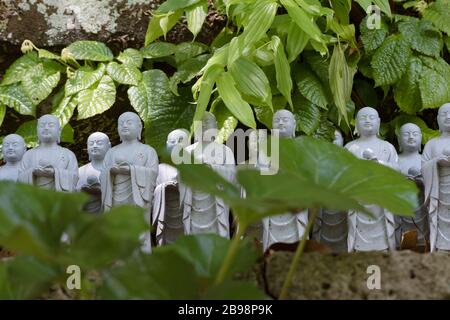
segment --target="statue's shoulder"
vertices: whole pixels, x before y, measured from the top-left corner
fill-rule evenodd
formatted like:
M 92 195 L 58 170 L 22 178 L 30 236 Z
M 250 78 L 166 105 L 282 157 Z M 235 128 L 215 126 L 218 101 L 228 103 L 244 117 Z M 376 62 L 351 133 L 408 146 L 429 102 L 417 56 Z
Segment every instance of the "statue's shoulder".
M 72 151 L 70 149 L 59 146 L 60 150 L 71 158 L 73 159 L 77 159 L 75 153 Z
M 391 150 L 389 151 L 395 151 L 396 153 L 396 150 L 394 146 L 389 142 L 385 140 L 381 140 L 383 145 L 386 148 Z
M 435 137 L 429 140 L 425 145 L 426 146 L 430 146 L 430 147 L 440 143 L 442 143 L 441 140 L 440 136 L 436 137 Z
M 147 153 L 151 154 L 155 156 L 157 156 L 157 153 L 155 149 L 151 146 L 147 144 L 141 144 L 140 148 L 142 148 L 141 150 L 145 151 Z

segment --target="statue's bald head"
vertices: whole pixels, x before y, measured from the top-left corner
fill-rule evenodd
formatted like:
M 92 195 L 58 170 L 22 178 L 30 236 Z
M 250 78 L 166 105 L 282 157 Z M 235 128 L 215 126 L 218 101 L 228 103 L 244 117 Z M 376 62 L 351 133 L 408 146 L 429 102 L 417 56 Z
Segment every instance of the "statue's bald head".
M 24 139 L 20 135 L 14 134 L 8 134 L 4 139 L 2 143 L 2 150 L 3 156 L 6 162 L 17 162 L 21 160 L 26 150 L 26 145 Z
M 295 137 L 296 123 L 295 117 L 290 111 L 285 109 L 281 109 L 281 110 L 276 111 L 273 116 L 273 119 L 272 128 L 275 129 L 279 130 L 280 137 Z
M 450 132 L 450 104 L 449 102 L 444 104 L 439 108 L 438 113 L 437 119 L 439 127 L 440 132 Z
M 357 131 L 360 136 L 368 136 L 377 135 L 379 131 L 380 125 L 380 119 L 377 110 L 371 107 L 364 107 L 358 111 L 356 118 L 356 127 Z
M 142 123 L 139 117 L 136 113 L 130 112 L 125 112 L 119 116 L 118 123 L 118 128 L 119 134 L 121 141 L 140 140 L 142 131 Z
M 186 147 L 189 143 L 189 132 L 185 129 L 176 129 L 172 131 L 171 131 L 168 135 L 166 143 L 166 147 L 170 153 L 171 151 L 175 145 L 181 145 L 179 146 L 183 148 Z
M 40 143 L 44 142 L 45 143 L 54 143 L 52 142 L 60 143 L 60 137 L 61 131 L 59 119 L 53 115 L 48 114 L 41 116 L 38 120 L 38 126 L 37 131 L 38 135 L 38 139 Z

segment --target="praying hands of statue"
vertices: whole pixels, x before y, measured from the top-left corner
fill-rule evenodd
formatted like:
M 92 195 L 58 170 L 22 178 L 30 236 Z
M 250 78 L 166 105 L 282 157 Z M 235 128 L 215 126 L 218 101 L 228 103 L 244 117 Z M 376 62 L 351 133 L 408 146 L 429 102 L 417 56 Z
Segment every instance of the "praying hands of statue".
M 443 151 L 441 156 L 439 157 L 438 158 L 437 163 L 441 166 L 449 167 L 450 165 L 450 150 L 449 148 L 445 148 Z
M 37 176 L 46 177 L 53 177 L 55 172 L 54 168 L 48 162 L 43 159 L 42 158 L 39 162 L 39 166 L 33 170 L 33 174 Z
M 363 159 L 375 161 L 379 161 L 378 160 L 374 152 L 374 151 L 369 148 L 367 149 L 365 149 L 362 154 Z
M 87 177 L 87 183 L 82 186 L 81 189 L 81 190 L 94 195 L 101 194 L 100 184 L 99 180 L 96 176 L 92 175 L 91 175 Z
M 123 159 L 117 158 L 116 161 L 116 165 L 111 167 L 110 170 L 110 172 L 114 175 L 122 174 L 123 175 L 129 175 L 130 173 L 130 167 L 128 163 Z

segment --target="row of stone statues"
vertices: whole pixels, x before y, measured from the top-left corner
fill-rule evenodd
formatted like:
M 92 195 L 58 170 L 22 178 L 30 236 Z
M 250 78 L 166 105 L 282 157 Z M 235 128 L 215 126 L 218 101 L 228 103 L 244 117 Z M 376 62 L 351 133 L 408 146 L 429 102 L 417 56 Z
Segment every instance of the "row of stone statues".
M 96 132 L 89 136 L 87 146 L 90 163 L 79 168 L 76 157 L 70 150 L 59 146 L 60 128 L 58 119 L 50 114 L 39 118 L 37 131 L 39 140 L 39 146 L 27 151 L 22 137 L 15 134 L 8 135 L 3 141 L 3 153 L 6 164 L 0 168 L 0 180 L 10 180 L 28 183 L 44 188 L 67 192 L 84 191 L 91 196 L 84 210 L 91 212 L 109 211 L 114 206 L 129 204 L 145 208 L 147 222 L 155 226 L 157 245 L 173 243 L 180 234 L 215 233 L 225 237 L 230 237 L 230 208 L 224 201 L 212 195 L 189 188 L 179 180 L 177 169 L 169 164 L 159 163 L 157 154 L 153 148 L 141 142 L 142 122 L 136 113 L 126 112 L 118 118 L 118 129 L 121 143 L 113 148 L 106 134 Z M 401 152 L 399 156 L 391 144 L 379 138 L 380 119 L 376 110 L 369 107 L 362 108 L 356 115 L 356 128 L 359 138 L 345 145 L 341 133 L 336 131 L 334 143 L 345 148 L 359 158 L 378 162 L 401 172 L 409 179 L 415 181 L 421 191 L 420 202 L 414 218 L 398 218 L 385 209 L 375 205 L 365 205 L 372 214 L 372 218 L 359 211 L 341 212 L 325 209 L 321 210 L 313 229 L 312 237 L 337 251 L 352 251 L 393 250 L 399 246 L 403 234 L 410 230 L 417 230 L 419 242 L 424 245 L 429 241 L 431 250 L 450 251 L 450 102 L 439 108 L 438 122 L 441 135 L 429 141 L 420 155 L 422 137 L 420 128 L 411 122 L 402 126 L 398 137 Z M 166 145 L 169 152 L 176 148 L 187 151 L 198 163 L 206 163 L 231 183 L 235 183 L 236 167 L 233 152 L 229 147 L 215 142 L 215 134 L 201 134 L 193 145 L 189 143 L 189 132 L 183 129 L 177 129 L 169 133 Z M 265 249 L 278 242 L 292 243 L 297 241 L 303 236 L 308 219 L 308 210 L 290 212 L 266 218 L 249 228 L 248 234 L 256 235 Z M 280 138 L 288 139 L 295 137 L 296 122 L 293 114 L 287 110 L 278 110 L 273 116 L 273 129 L 278 130 Z M 202 121 L 203 133 L 218 130 L 214 115 L 207 111 Z M 249 157 L 255 156 L 260 147 L 256 130 L 249 137 Z M 269 163 L 258 159 L 252 166 L 260 169 Z M 149 232 L 143 240 L 148 251 L 151 246 Z

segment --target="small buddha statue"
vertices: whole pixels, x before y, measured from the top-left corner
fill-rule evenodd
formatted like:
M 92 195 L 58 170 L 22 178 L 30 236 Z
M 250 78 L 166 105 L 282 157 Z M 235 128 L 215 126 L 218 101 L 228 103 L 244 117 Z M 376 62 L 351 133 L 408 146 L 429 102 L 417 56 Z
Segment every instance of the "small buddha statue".
M 8 134 L 4 139 L 2 143 L 2 149 L 3 159 L 5 160 L 6 164 L 0 167 L 0 180 L 6 180 L 16 182 L 19 176 L 20 162 L 23 156 L 26 151 L 26 146 L 24 140 L 20 135 L 14 134 Z

